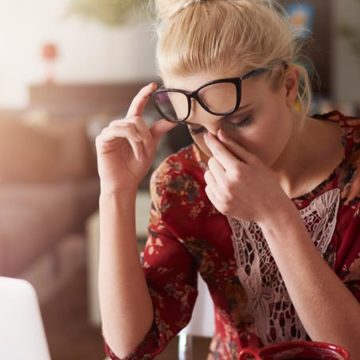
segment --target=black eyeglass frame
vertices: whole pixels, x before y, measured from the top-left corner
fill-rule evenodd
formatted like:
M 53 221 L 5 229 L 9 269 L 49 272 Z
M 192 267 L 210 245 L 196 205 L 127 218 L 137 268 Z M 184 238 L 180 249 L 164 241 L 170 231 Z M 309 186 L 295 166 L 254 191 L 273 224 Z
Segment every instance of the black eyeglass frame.
M 172 88 L 168 88 L 162 87 L 154 92 L 151 97 L 155 107 L 162 117 L 171 122 L 180 124 L 185 122 L 189 117 L 191 113 L 191 99 L 194 98 L 200 105 L 204 109 L 211 114 L 219 116 L 228 116 L 236 112 L 239 107 L 241 103 L 242 87 L 242 81 L 243 81 L 249 78 L 257 76 L 263 73 L 271 70 L 273 66 L 268 67 L 258 68 L 248 72 L 240 77 L 235 77 L 219 79 L 211 81 L 203 85 L 196 90 L 191 92 L 185 90 Z M 220 83 L 231 83 L 235 85 L 236 89 L 236 102 L 234 108 L 230 111 L 221 113 L 213 111 L 204 103 L 199 95 L 198 95 L 201 90 L 210 85 L 217 84 Z M 188 112 L 185 118 L 181 120 L 176 120 L 168 118 L 157 103 L 156 96 L 165 92 L 167 93 L 172 92 L 180 93 L 186 96 L 188 105 Z M 281 61 L 273 65 L 283 65 L 285 69 L 289 66 L 286 61 Z

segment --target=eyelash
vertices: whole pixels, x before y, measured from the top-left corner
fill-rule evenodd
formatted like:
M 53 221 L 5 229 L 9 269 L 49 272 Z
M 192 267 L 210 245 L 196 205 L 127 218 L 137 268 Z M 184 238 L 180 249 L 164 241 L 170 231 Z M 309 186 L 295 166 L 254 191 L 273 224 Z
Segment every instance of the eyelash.
M 198 128 L 194 129 L 193 129 L 189 127 L 189 130 L 190 134 L 195 135 L 199 135 L 205 131 L 205 128 L 203 127 Z
M 243 120 L 237 123 L 233 123 L 229 121 L 229 122 L 227 123 L 236 128 L 242 128 L 247 126 L 252 122 L 253 118 L 251 115 L 249 116 L 248 116 Z M 193 135 L 199 135 L 207 130 L 203 127 L 199 127 L 201 128 L 193 129 L 189 128 L 189 132 Z

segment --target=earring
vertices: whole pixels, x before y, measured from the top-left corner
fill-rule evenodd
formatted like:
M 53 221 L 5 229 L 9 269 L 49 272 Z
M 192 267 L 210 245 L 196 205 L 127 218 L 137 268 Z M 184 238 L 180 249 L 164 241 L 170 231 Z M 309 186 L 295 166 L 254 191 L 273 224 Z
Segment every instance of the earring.
M 294 103 L 294 111 L 298 113 L 300 113 L 302 110 L 302 105 L 298 98 L 297 98 Z

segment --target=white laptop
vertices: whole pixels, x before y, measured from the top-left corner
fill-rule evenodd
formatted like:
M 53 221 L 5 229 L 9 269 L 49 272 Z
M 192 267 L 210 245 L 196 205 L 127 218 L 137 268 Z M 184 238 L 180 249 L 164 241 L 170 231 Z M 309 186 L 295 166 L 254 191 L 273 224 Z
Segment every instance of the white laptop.
M 30 283 L 24 280 L 4 277 L 0 277 L 0 360 L 50 360 L 49 352 L 42 320 L 37 297 L 34 289 Z

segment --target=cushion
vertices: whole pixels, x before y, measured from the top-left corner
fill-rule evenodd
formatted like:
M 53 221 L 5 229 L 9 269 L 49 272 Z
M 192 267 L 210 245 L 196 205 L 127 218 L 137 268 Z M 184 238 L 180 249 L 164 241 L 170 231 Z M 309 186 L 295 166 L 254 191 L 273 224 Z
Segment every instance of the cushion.
M 96 157 L 89 138 L 86 131 L 87 119 L 75 119 L 71 121 L 54 121 L 49 123 L 46 127 L 46 131 L 53 136 L 55 135 L 59 143 L 59 148 L 57 168 L 58 172 L 59 180 L 69 179 L 74 181 L 83 180 L 91 176 L 96 175 Z
M 42 181 L 49 182 L 56 180 L 58 177 L 58 163 L 61 153 L 60 142 L 58 138 L 41 130 L 42 129 L 32 127 L 10 118 L 0 118 L 0 182 L 15 182 L 19 181 L 34 182 Z

